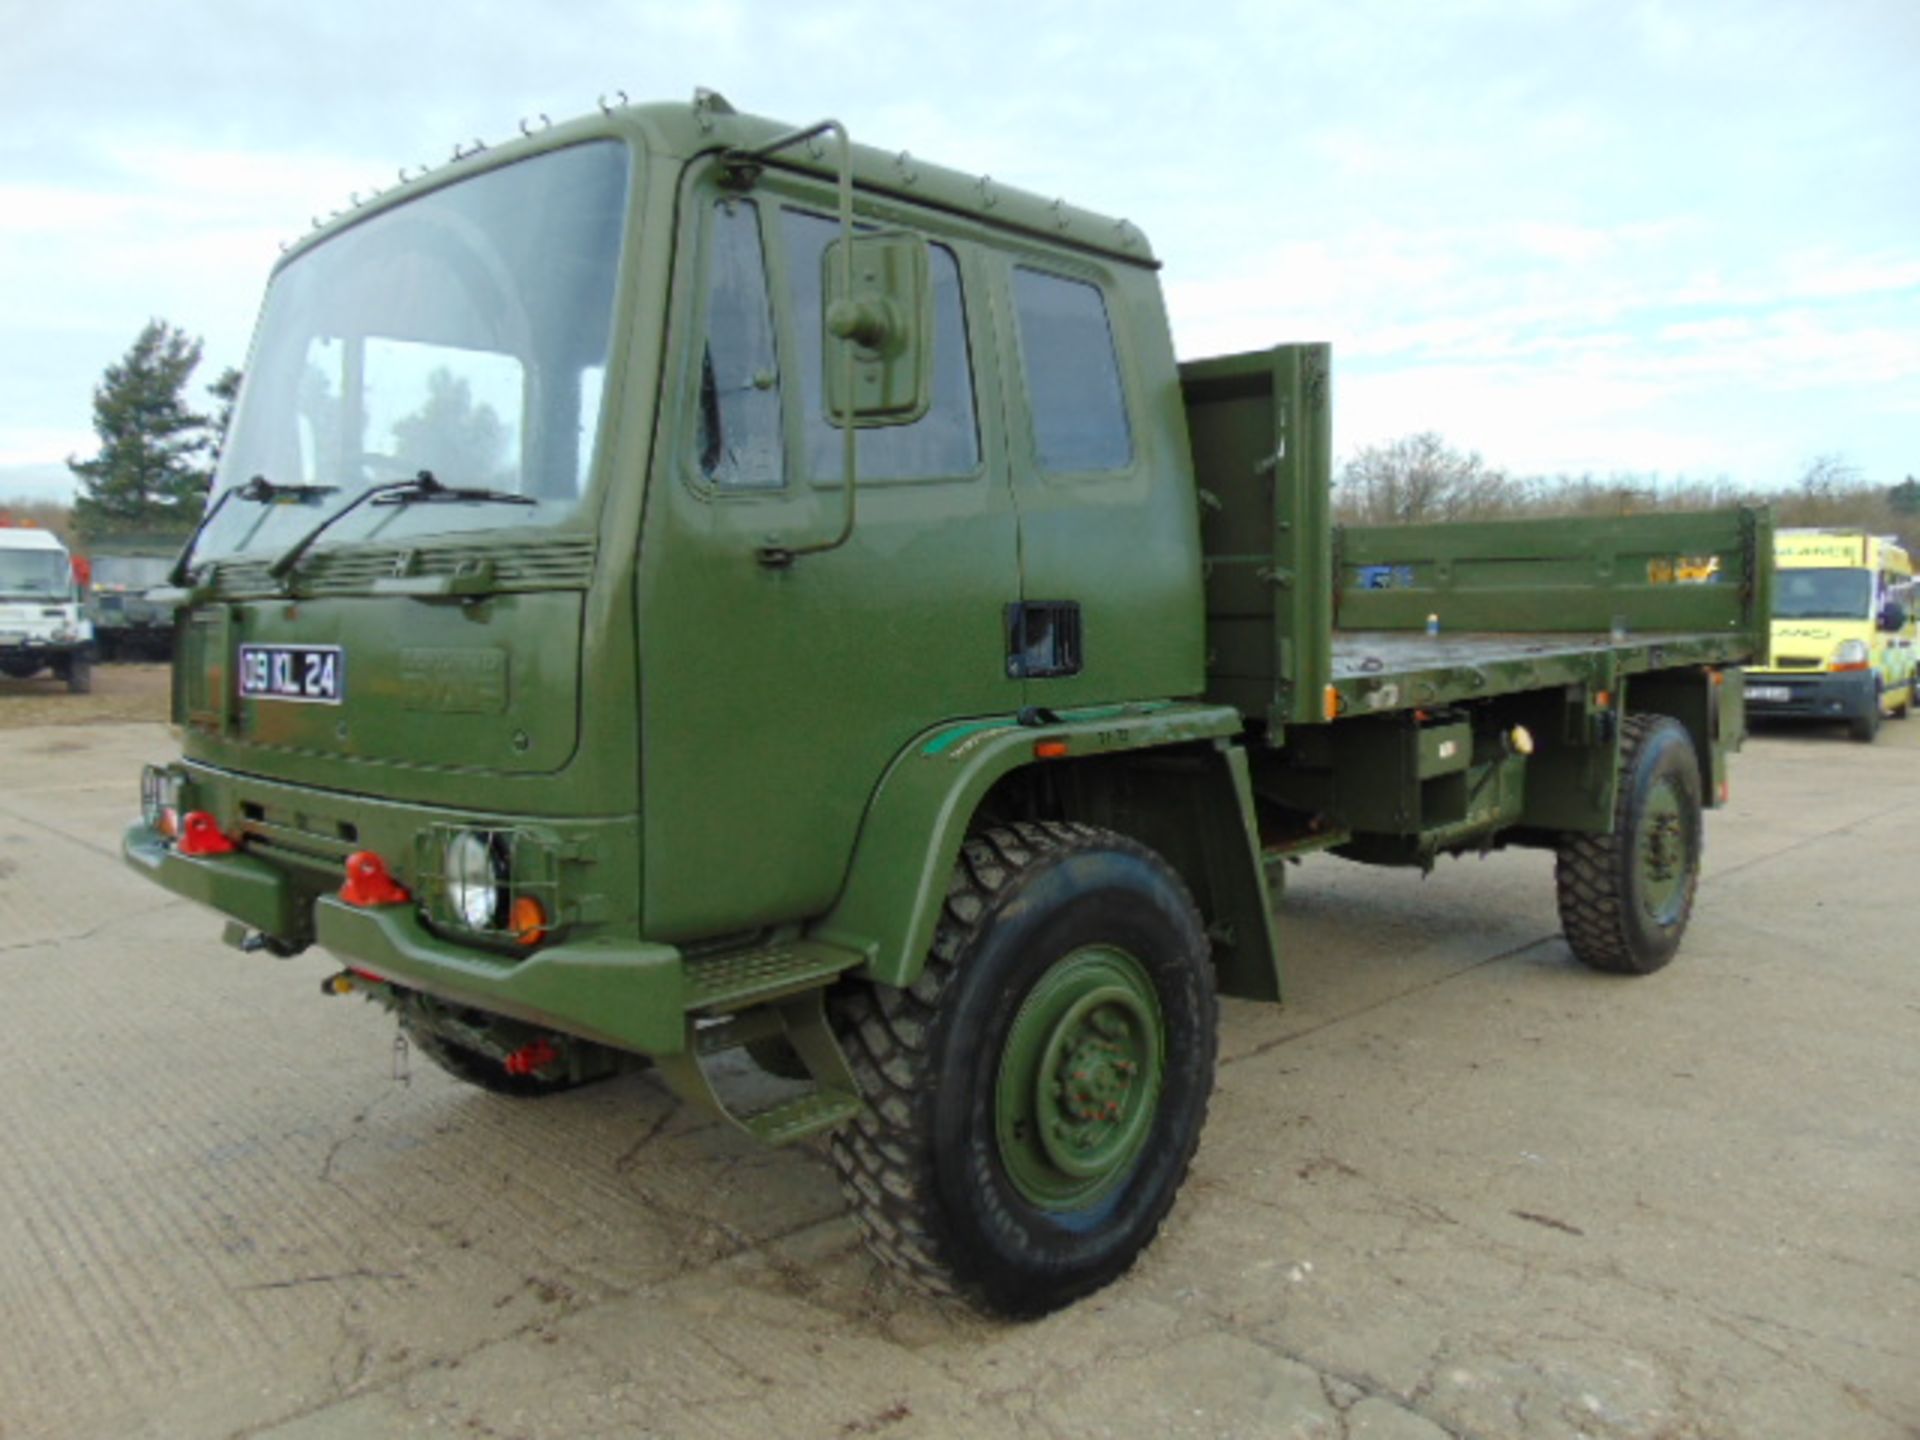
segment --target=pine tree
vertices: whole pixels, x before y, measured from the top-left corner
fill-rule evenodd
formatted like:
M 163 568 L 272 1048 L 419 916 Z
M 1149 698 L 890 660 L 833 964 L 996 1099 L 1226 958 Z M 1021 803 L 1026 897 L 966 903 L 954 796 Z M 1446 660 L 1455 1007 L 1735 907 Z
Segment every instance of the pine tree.
M 208 418 L 188 407 L 185 388 L 201 357 L 202 343 L 159 319 L 150 320 L 121 361 L 108 367 L 94 393 L 94 427 L 101 443 L 97 457 L 84 461 L 69 457 L 68 467 L 80 481 L 82 492 L 75 505 L 75 525 L 87 534 L 134 529 L 178 529 L 192 525 L 202 512 L 209 473 L 203 459 L 210 447 Z
M 212 470 L 224 448 L 243 375 L 239 369 L 229 366 L 205 389 L 219 404 L 208 422 L 210 433 L 208 470 Z

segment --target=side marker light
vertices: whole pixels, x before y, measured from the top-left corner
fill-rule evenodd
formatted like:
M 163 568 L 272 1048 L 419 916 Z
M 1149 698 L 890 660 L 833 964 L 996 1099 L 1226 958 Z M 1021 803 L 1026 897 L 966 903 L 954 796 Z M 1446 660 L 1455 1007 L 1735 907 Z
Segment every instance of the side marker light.
M 1068 742 L 1059 739 L 1037 741 L 1032 750 L 1037 759 L 1053 759 L 1065 757 L 1069 752 Z
M 182 831 L 178 844 L 179 853 L 190 856 L 208 856 L 230 854 L 238 849 L 236 842 L 221 832 L 213 816 L 204 810 L 186 813 L 182 823 Z
M 346 879 L 339 893 L 343 902 L 357 907 L 368 908 L 405 903 L 411 899 L 410 892 L 394 880 L 382 858 L 372 851 L 359 851 L 349 856 L 346 866 Z

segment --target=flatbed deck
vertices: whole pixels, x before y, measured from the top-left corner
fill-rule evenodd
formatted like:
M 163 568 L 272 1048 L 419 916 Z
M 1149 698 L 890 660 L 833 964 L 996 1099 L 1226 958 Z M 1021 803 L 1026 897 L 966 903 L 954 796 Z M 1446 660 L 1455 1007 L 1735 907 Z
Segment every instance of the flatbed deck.
M 1644 632 L 1617 639 L 1604 632 L 1460 632 L 1429 635 L 1423 631 L 1337 630 L 1333 633 L 1331 679 L 1343 712 L 1375 713 L 1568 683 L 1609 684 L 1622 675 L 1689 664 L 1723 664 L 1737 661 L 1749 650 L 1751 641 L 1742 633 L 1690 631 Z

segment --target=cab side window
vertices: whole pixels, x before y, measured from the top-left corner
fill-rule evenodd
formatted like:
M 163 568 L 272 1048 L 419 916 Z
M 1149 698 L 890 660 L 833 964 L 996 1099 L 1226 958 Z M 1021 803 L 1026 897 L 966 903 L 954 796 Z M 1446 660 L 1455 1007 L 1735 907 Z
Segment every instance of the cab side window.
M 860 478 L 922 479 L 971 475 L 978 467 L 980 454 L 969 345 L 958 260 L 949 247 L 933 242 L 929 252 L 934 321 L 931 407 L 913 424 L 862 429 L 858 437 L 857 465 Z M 827 418 L 823 393 L 822 282 L 826 249 L 840 235 L 838 223 L 828 217 L 797 210 L 784 210 L 781 219 L 787 266 L 807 471 L 815 479 L 837 479 L 842 469 L 842 431 Z
M 784 457 L 773 321 L 756 205 L 745 199 L 722 199 L 715 204 L 710 235 L 705 342 L 699 383 L 697 457 L 703 476 L 721 490 L 774 489 L 784 485 Z
M 1126 468 L 1133 459 L 1133 447 L 1118 359 L 1102 291 L 1091 283 L 1017 265 L 1013 271 L 1013 294 L 1039 468 L 1050 473 L 1108 471 Z

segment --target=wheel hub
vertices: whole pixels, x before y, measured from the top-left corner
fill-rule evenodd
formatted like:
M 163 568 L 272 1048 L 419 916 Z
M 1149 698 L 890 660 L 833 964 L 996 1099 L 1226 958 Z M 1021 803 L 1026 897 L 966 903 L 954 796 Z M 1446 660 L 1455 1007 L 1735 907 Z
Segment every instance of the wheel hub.
M 1126 1176 L 1145 1144 L 1159 1099 L 1165 1042 L 1160 1006 L 1151 981 L 1137 961 L 1115 948 L 1089 947 L 1066 956 L 1043 975 L 1021 1007 L 1007 1035 L 996 1093 L 996 1118 L 1001 1157 L 1010 1180 L 1026 1199 L 1049 1210 L 1073 1209 L 1092 1202 Z

